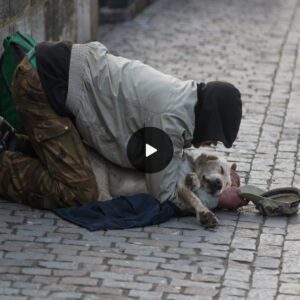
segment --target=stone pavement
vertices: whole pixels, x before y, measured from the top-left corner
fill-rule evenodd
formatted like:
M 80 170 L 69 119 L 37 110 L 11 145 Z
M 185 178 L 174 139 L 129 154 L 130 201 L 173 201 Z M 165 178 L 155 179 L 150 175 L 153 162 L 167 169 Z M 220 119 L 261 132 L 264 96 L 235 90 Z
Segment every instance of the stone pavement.
M 262 218 L 251 205 L 239 212 L 219 212 L 220 226 L 212 231 L 204 230 L 196 224 L 195 218 L 174 219 L 162 225 L 130 230 L 91 233 L 61 220 L 53 214 L 10 203 L 3 200 L 0 205 L 0 299 L 156 299 L 267 299 L 289 300 L 300 299 L 300 217 L 284 218 Z M 230 161 L 236 161 L 243 181 L 267 188 L 289 185 L 300 186 L 300 152 L 299 148 L 300 114 L 300 57 L 299 52 L 300 30 L 300 1 L 294 0 L 184 0 L 161 0 L 152 5 L 133 21 L 100 30 L 99 37 L 114 53 L 141 60 L 163 71 L 184 79 L 196 79 L 200 81 L 227 80 L 237 85 L 243 93 L 244 113 L 239 137 L 233 148 L 229 150 L 220 146 L 211 150 L 225 156 Z

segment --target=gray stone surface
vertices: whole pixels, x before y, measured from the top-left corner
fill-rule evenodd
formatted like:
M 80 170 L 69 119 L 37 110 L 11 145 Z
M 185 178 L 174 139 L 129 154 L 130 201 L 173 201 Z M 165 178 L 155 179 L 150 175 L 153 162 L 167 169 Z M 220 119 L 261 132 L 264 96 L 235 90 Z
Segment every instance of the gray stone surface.
M 18 30 L 31 35 L 38 41 L 51 40 L 70 40 L 74 41 L 85 42 L 96 36 L 96 32 L 95 27 L 97 27 L 98 19 L 94 12 L 98 8 L 98 4 L 97 0 L 9 0 L 0 0 L 0 54 L 2 51 L 2 41 L 4 37 Z
M 174 219 L 164 224 L 145 228 L 91 233 L 61 220 L 52 213 L 38 210 L 0 200 L 0 299 L 202 299 L 300 299 L 300 217 L 264 218 L 257 214 L 252 204 L 237 212 L 218 212 L 220 226 L 213 230 L 205 230 L 197 224 L 195 218 Z M 132 21 L 117 25 L 99 29 L 99 38 L 113 53 L 141 60 L 160 70 L 183 79 L 193 78 L 200 81 L 227 80 L 238 86 L 241 91 L 244 104 L 244 114 L 238 139 L 232 149 L 226 149 L 220 145 L 211 151 L 226 157 L 229 161 L 237 162 L 243 183 L 250 183 L 266 188 L 288 185 L 300 186 L 300 156 L 299 143 L 300 121 L 300 57 L 299 52 L 300 30 L 300 2 L 296 0 L 224 0 L 220 1 L 202 0 L 159 0 Z

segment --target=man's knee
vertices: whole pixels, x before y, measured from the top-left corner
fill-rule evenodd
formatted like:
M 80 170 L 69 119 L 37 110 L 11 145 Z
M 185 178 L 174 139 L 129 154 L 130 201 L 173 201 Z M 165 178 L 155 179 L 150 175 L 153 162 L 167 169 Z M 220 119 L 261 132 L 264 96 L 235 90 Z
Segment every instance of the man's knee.
M 85 196 L 83 200 L 84 203 L 97 200 L 98 198 L 98 188 L 96 182 L 94 185 L 90 185 L 86 190 L 84 194 Z
M 77 198 L 77 202 L 78 201 L 82 204 L 92 201 L 94 201 L 98 199 L 98 188 L 97 183 L 95 177 L 95 176 L 93 173 L 76 187 L 76 191 L 75 194 Z

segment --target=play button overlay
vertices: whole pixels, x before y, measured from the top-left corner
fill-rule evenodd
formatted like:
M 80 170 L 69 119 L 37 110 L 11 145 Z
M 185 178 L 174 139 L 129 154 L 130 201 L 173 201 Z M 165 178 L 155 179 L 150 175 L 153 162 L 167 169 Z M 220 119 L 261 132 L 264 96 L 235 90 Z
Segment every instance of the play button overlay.
M 145 156 L 148 157 L 153 154 L 157 152 L 157 149 L 148 144 L 146 144 L 145 151 Z
M 170 138 L 163 130 L 153 127 L 144 127 L 133 134 L 130 138 L 127 147 L 127 156 L 133 167 L 142 172 L 147 173 L 155 173 L 160 171 L 164 169 L 170 162 L 173 156 L 173 146 L 172 142 Z

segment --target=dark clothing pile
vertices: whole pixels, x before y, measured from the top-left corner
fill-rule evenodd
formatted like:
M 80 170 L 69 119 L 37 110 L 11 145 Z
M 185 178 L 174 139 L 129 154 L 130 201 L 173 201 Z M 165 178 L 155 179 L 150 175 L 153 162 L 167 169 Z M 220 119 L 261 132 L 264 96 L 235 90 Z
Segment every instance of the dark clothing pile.
M 70 222 L 85 228 L 91 231 L 113 229 L 122 229 L 155 225 L 168 221 L 170 218 L 178 216 L 187 216 L 182 212 L 172 202 L 167 201 L 162 204 L 157 200 L 148 194 L 141 193 L 131 196 L 114 198 L 114 199 L 107 201 L 93 201 L 79 207 L 63 208 L 53 210 L 60 217 Z

